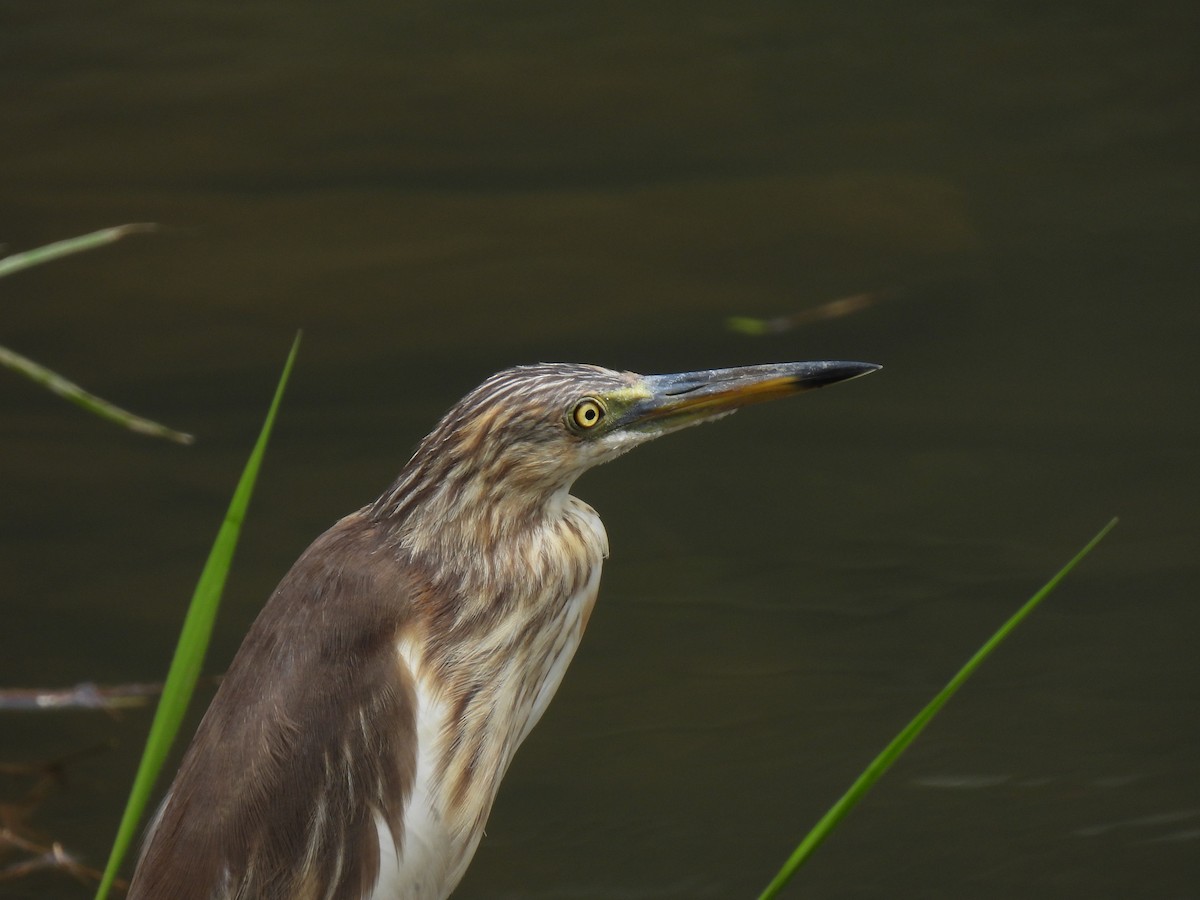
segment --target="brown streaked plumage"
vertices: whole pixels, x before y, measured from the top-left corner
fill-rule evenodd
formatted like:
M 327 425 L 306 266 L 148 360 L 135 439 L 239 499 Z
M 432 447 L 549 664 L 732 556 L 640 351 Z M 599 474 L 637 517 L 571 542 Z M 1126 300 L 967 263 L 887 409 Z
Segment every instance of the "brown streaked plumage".
M 574 654 L 594 604 L 608 539 L 596 513 L 568 492 L 577 476 L 645 441 L 752 403 L 866 374 L 877 366 L 839 362 L 784 364 L 644 377 L 582 365 L 548 364 L 506 370 L 490 378 L 448 412 L 379 500 L 343 519 L 313 543 L 279 584 L 246 638 L 201 725 L 149 832 L 128 897 L 132 900 L 442 900 L 456 887 L 473 855 L 502 778 L 517 748 L 541 717 Z

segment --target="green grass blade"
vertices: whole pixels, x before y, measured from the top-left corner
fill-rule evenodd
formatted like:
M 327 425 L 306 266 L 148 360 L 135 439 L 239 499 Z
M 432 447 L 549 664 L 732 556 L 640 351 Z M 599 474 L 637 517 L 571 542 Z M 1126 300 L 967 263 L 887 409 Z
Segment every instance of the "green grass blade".
M 819 821 L 803 840 L 760 896 L 758 900 L 773 900 L 798 869 L 848 812 L 860 800 L 913 741 L 935 715 L 976 670 L 983 661 L 1039 604 L 1062 580 L 1115 526 L 1118 520 L 1114 518 L 1004 624 L 971 658 L 939 693 L 908 724 L 871 763 L 850 788 Z
M 91 393 L 62 376 L 24 356 L 0 345 L 0 365 L 17 372 L 54 393 L 94 414 L 141 434 L 162 438 L 186 445 L 194 442 L 193 435 L 178 431 L 130 412 Z
M 80 236 L 59 241 L 23 252 L 0 258 L 0 278 L 27 268 L 52 261 L 66 256 L 93 249 L 112 243 L 131 234 L 144 233 L 158 230 L 159 226 L 153 223 L 132 223 L 103 229 Z
M 759 336 L 771 333 L 771 322 L 765 319 L 743 316 L 731 316 L 726 319 L 726 325 L 729 330 L 751 336 Z
M 246 464 L 193 595 L 124 814 L 96 898 L 104 900 L 133 838 L 158 775 L 180 725 L 197 680 L 210 637 L 217 609 L 247 508 L 279 405 L 298 350 L 300 338 L 299 333 L 293 344 L 257 442 Z
M 85 390 L 68 379 L 10 349 L 0 346 L 0 365 L 10 369 L 98 416 L 117 423 L 135 432 L 190 445 L 194 440 L 192 435 L 180 432 L 127 411 Z M 109 244 L 129 235 L 158 230 L 159 226 L 152 223 L 133 223 L 108 228 L 0 258 L 0 278 L 30 267 Z

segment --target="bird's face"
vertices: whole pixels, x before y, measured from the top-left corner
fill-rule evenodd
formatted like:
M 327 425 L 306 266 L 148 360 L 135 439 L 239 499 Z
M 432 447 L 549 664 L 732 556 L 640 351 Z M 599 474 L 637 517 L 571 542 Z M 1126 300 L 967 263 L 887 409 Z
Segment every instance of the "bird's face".
M 548 496 L 571 484 L 583 471 L 608 461 L 642 443 L 682 428 L 721 417 L 743 406 L 788 395 L 866 374 L 878 366 L 851 362 L 810 362 L 766 365 L 652 376 L 576 364 L 549 364 L 512 368 L 491 377 L 451 410 L 427 442 L 492 483 L 513 490 L 542 491 Z
M 450 410 L 426 442 L 426 447 L 456 461 L 454 468 L 500 488 L 511 497 L 514 491 L 547 496 L 572 483 L 581 473 L 620 454 L 650 436 L 633 435 L 616 426 L 616 416 L 645 394 L 640 376 L 587 365 L 566 364 L 544 364 L 507 369 L 489 378 Z

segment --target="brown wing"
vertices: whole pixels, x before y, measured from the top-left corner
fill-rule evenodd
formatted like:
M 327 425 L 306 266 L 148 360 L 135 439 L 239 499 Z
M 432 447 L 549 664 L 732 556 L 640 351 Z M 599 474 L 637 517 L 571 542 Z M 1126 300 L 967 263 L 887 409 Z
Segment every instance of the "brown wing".
M 411 791 L 416 762 L 413 680 L 395 652 L 397 635 L 412 611 L 413 580 L 387 550 L 377 529 L 360 514 L 343 519 L 309 548 L 279 585 L 249 632 L 201 724 L 170 791 L 148 835 L 128 900 L 232 900 L 305 900 L 310 897 L 356 900 L 368 894 L 378 875 L 379 850 L 375 816 L 397 822 Z

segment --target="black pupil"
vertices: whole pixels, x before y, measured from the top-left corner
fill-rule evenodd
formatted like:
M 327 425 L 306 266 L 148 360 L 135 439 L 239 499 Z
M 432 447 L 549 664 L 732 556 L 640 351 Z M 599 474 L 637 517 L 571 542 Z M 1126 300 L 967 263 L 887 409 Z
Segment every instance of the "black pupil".
M 596 416 L 596 409 L 589 407 L 585 408 L 583 415 L 586 421 L 591 422 L 595 420 Z

